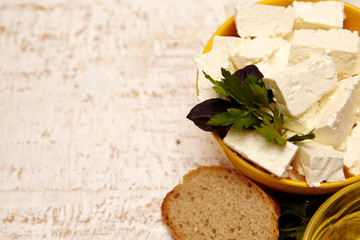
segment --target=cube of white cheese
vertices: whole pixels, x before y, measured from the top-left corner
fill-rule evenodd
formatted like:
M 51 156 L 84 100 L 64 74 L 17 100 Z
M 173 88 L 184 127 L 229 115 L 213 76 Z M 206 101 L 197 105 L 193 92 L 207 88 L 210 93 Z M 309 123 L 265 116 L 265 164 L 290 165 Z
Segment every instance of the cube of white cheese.
M 265 78 L 274 78 L 275 74 L 280 71 L 285 70 L 288 66 L 288 61 L 290 52 L 291 44 L 291 38 L 287 39 L 284 39 L 287 41 L 280 40 L 279 42 L 281 46 L 270 55 L 270 56 L 266 57 L 266 59 L 259 62 L 255 64 L 258 68 Z
M 203 71 L 210 76 L 215 79 L 220 79 L 221 75 L 221 67 L 228 69 L 231 65 L 226 54 L 226 52 L 222 51 L 210 51 L 210 52 L 200 55 L 194 57 L 193 59 L 196 64 L 198 68 L 198 78 L 197 82 L 198 94 L 198 100 L 201 102 L 207 99 L 212 98 L 218 98 L 219 96 L 217 92 L 213 89 L 213 85 L 204 75 Z
M 357 107 L 356 106 L 355 115 L 355 122 L 356 124 L 360 124 L 360 93 L 358 97 L 357 96 L 358 100 Z
M 323 95 L 331 91 L 337 82 L 337 77 L 334 63 L 332 58 L 323 54 L 322 56 L 310 59 L 288 68 L 275 74 L 274 79 L 264 79 L 264 82 L 267 88 L 273 90 L 274 98 L 280 111 L 286 115 L 296 117 L 305 112 L 308 108 L 321 99 Z
M 354 76 L 352 75 L 356 75 L 360 74 L 360 39 L 359 42 L 359 53 L 356 59 L 351 75 Z
M 242 42 L 242 41 L 243 40 L 238 37 L 228 36 L 223 36 L 215 35 L 213 38 L 212 43 L 211 50 L 215 50 L 222 49 L 230 52 L 230 49 L 234 48 L 234 47 Z
M 294 23 L 295 15 L 295 10 L 291 7 L 286 8 L 281 6 L 274 6 L 258 4 L 254 4 L 244 1 L 236 6 L 234 19 L 235 21 L 237 31 L 240 37 L 246 38 L 247 37 L 278 37 L 276 36 L 284 37 L 292 31 Z
M 196 56 L 193 59 L 196 64 L 198 68 L 198 100 L 201 102 L 210 98 L 216 98 L 220 97 L 213 88 L 213 84 L 204 76 L 203 71 L 212 77 L 213 79 L 218 80 L 222 77 L 221 72 L 221 68 L 224 68 L 232 72 L 234 71 L 234 67 L 232 63 L 229 58 L 230 49 L 238 41 L 243 41 L 236 37 L 226 37 L 214 36 L 213 42 L 212 49 L 207 53 Z
M 349 173 L 353 176 L 358 175 L 360 175 L 360 170 L 359 166 L 360 162 L 360 149 L 359 145 L 360 141 L 360 125 L 356 125 L 352 130 L 350 134 L 346 139 L 344 146 L 343 154 L 344 158 L 344 165 L 348 173 Z
M 292 164 L 295 170 L 304 175 L 307 183 L 311 187 L 320 187 L 322 181 L 331 182 L 336 182 L 345 181 L 345 178 L 343 168 L 343 154 L 336 150 L 331 146 L 322 144 L 315 141 L 310 140 L 306 140 L 306 141 L 299 143 L 299 148 L 297 156 Z
M 340 29 L 343 27 L 343 22 L 345 18 L 344 9 L 344 2 L 332 1 L 306 2 L 298 1 L 294 1 L 292 5 L 295 11 L 295 18 L 294 29 L 329 29 L 333 28 Z
M 269 60 L 270 56 L 275 52 L 281 47 L 287 44 L 288 42 L 282 38 L 257 37 L 257 38 L 252 39 L 238 38 L 242 41 L 238 41 L 236 45 L 230 50 L 230 58 L 237 69 L 245 68 L 247 65 L 259 63 L 260 62 Z
M 284 127 L 299 134 L 306 134 L 313 130 L 314 128 L 314 122 L 318 113 L 319 103 L 320 102 L 317 102 L 311 106 L 302 114 L 297 117 L 293 118 L 295 117 L 284 116 Z
M 291 45 L 291 41 L 287 41 L 285 42 L 270 56 L 269 60 L 270 64 L 276 71 L 280 71 L 286 69 L 288 66 L 289 57 L 290 53 Z
M 347 78 L 339 81 L 333 91 L 324 96 L 319 103 L 319 108 L 317 117 L 316 117 L 314 126 L 315 128 L 314 132 L 316 136 L 315 140 L 324 144 L 333 145 L 336 149 L 342 144 L 350 133 L 355 121 L 355 111 L 357 106 L 360 87 L 360 75 L 355 77 Z
M 295 30 L 289 57 L 289 65 L 293 65 L 302 62 L 307 59 L 317 56 L 326 54 L 330 56 L 334 59 L 336 70 L 338 74 L 338 78 L 341 79 L 347 77 L 352 76 L 353 69 L 359 52 L 359 37 L 357 31 L 352 32 L 346 29 L 315 30 L 301 29 L 303 30 Z
M 297 151 L 298 147 L 295 145 L 289 142 L 285 146 L 281 146 L 275 143 L 271 142 L 267 142 L 257 131 L 251 130 L 236 130 L 232 128 L 223 140 L 225 144 L 241 155 L 245 158 L 254 163 L 278 177 L 282 177 Z
M 354 163 L 350 169 L 347 169 L 348 173 L 352 176 L 356 176 L 360 174 L 360 161 L 358 161 Z
M 269 61 L 262 61 L 256 64 L 255 65 L 264 76 L 264 78 L 274 78 L 275 74 L 279 71 L 272 66 L 271 66 Z

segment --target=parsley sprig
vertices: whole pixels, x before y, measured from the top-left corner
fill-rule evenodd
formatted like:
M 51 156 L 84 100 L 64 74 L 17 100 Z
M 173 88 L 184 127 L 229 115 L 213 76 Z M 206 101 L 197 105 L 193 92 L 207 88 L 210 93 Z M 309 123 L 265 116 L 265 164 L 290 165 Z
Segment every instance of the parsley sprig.
M 205 77 L 214 85 L 214 90 L 221 95 L 230 101 L 226 101 L 219 99 L 210 99 L 200 103 L 191 110 L 187 117 L 195 123 L 196 125 L 204 130 L 209 129 L 212 131 L 225 128 L 231 126 L 236 129 L 255 129 L 269 142 L 275 142 L 280 145 L 285 146 L 288 141 L 296 142 L 314 138 L 313 132 L 302 136 L 296 135 L 288 139 L 284 139 L 284 135 L 287 130 L 283 127 L 284 123 L 284 116 L 274 104 L 273 96 L 271 90 L 266 89 L 263 79 L 263 76 L 256 66 L 251 65 L 239 70 L 232 74 L 225 69 L 221 68 L 222 77 L 219 81 L 215 80 L 210 76 L 204 72 Z M 209 110 L 209 104 L 222 105 L 225 101 L 228 107 L 222 108 L 217 108 Z

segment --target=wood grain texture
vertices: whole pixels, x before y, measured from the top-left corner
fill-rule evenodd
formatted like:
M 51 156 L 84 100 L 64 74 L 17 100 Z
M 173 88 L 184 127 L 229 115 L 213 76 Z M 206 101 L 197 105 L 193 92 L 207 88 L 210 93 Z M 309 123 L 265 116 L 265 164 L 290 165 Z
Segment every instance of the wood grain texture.
M 192 60 L 193 55 L 200 54 L 207 41 L 219 25 L 232 15 L 236 0 L 220 1 L 129 1 L 22 1 L 0 1 L 0 130 L 0 239 L 172 239 L 161 219 L 160 208 L 162 199 L 186 172 L 200 165 L 227 164 L 214 148 L 207 135 L 196 128 L 185 116 L 192 106 L 196 103 L 195 86 L 196 67 Z
M 196 67 L 192 60 L 193 56 L 200 54 L 210 36 L 234 11 L 237 0 L 211 1 L 176 0 L 160 1 L 130 0 L 56 1 L 24 0 L 0 1 L 0 200 L 0 239 L 172 239 L 161 219 L 160 206 L 163 198 L 181 179 L 184 174 L 200 165 L 228 164 L 214 147 L 208 135 L 194 126 L 185 116 L 196 101 L 195 83 Z

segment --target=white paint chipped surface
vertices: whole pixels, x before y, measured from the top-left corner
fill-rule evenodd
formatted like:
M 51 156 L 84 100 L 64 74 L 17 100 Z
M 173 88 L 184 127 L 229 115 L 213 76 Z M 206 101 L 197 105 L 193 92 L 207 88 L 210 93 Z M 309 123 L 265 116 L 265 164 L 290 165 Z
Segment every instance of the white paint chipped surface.
M 209 136 L 198 129 L 184 117 L 196 102 L 195 89 L 196 67 L 192 60 L 193 56 L 200 53 L 213 32 L 232 14 L 236 0 L 219 1 L 147 1 L 143 0 L 103 1 L 0 1 L 0 103 L 0 221 L 0 239 L 172 239 L 161 219 L 160 206 L 163 198 L 180 180 L 185 173 L 199 165 L 227 164 L 210 142 Z
M 227 164 L 212 144 L 207 134 L 196 128 L 185 116 L 196 102 L 195 89 L 196 67 L 192 60 L 193 56 L 200 53 L 213 32 L 232 14 L 237 0 L 215 1 L 172 0 L 166 1 L 125 0 L 65 1 L 15 0 L 11 1 L 0 0 L 0 200 L 0 239 L 172 239 L 161 219 L 160 207 L 162 199 L 180 180 L 185 173 L 199 165 Z

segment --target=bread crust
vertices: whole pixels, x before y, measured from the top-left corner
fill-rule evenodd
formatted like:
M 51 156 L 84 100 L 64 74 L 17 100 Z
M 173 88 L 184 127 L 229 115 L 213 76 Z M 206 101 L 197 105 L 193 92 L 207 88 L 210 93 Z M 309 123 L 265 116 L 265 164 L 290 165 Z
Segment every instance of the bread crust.
M 279 235 L 278 226 L 278 220 L 280 216 L 280 208 L 277 201 L 270 195 L 252 181 L 236 170 L 226 166 L 202 166 L 184 175 L 182 183 L 175 186 L 171 191 L 167 193 L 162 203 L 161 208 L 162 217 L 175 239 L 180 240 L 213 239 L 245 239 L 249 240 L 253 239 L 278 239 Z M 255 235 L 257 231 L 261 231 L 267 234 L 266 238 L 261 234 Z M 263 221 L 261 212 L 264 212 L 265 224 Z M 244 214 L 243 220 L 239 219 L 240 214 Z M 234 229 L 236 225 L 240 229 Z M 245 226 L 250 230 L 244 230 Z M 254 238 L 248 236 L 253 234 Z M 244 194 L 239 194 L 240 190 Z M 226 203 L 229 207 L 225 206 Z

